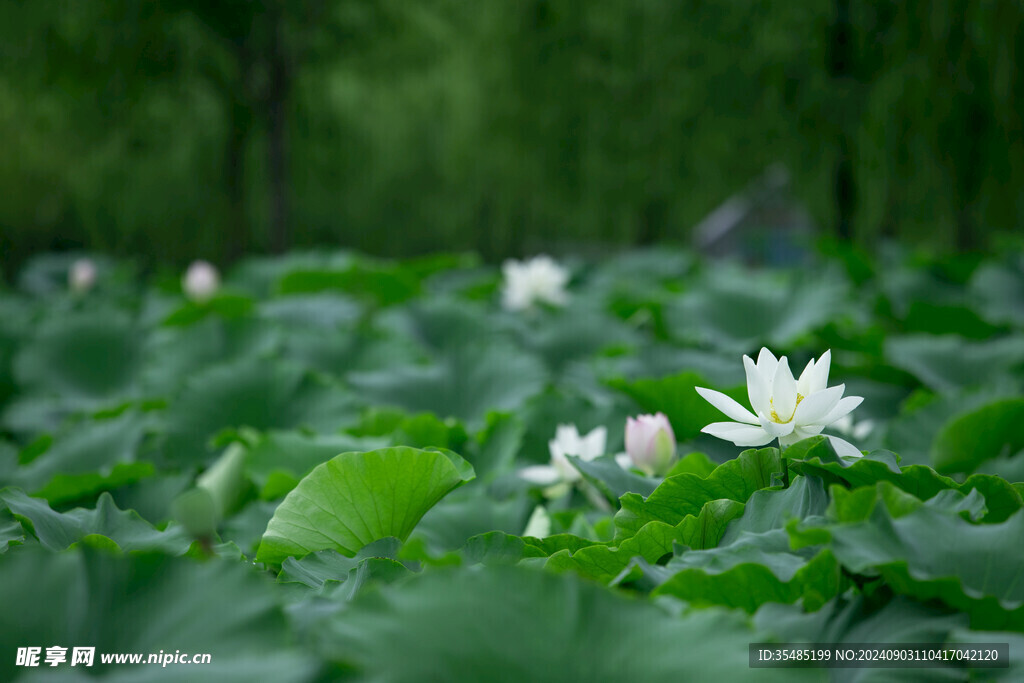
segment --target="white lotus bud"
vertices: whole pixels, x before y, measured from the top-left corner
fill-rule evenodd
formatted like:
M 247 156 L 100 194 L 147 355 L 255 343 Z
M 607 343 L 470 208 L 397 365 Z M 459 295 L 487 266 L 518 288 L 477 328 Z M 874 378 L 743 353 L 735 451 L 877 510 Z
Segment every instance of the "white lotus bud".
M 182 288 L 187 297 L 193 301 L 202 302 L 209 300 L 218 290 L 220 283 L 220 276 L 217 268 L 205 260 L 195 260 L 188 268 L 182 279 Z
M 97 279 L 97 269 L 95 264 L 92 260 L 85 258 L 74 260 L 68 271 L 68 283 L 69 287 L 73 292 L 82 293 L 88 291 L 94 286 Z
M 664 414 L 660 412 L 654 415 L 640 415 L 636 418 L 628 417 L 625 433 L 625 441 L 626 451 L 635 466 L 649 474 L 664 474 L 670 469 L 676 454 L 676 440 L 670 422 Z

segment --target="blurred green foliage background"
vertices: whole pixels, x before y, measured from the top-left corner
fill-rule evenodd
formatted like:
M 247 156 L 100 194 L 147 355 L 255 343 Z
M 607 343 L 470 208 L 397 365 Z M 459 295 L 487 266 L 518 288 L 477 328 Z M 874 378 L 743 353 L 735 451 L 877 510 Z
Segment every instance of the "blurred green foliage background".
M 1022 4 L 1014 0 L 822 0 L 811 2 L 660 0 L 629 2 L 570 0 L 217 0 L 8 0 L 0 6 L 0 266 L 8 274 L 29 255 L 43 249 L 88 248 L 176 263 L 199 256 L 225 260 L 247 252 L 326 244 L 390 256 L 444 249 L 474 249 L 489 258 L 570 243 L 609 245 L 687 239 L 694 224 L 777 162 L 789 169 L 792 193 L 823 230 L 866 245 L 883 236 L 945 249 L 985 248 L 999 235 L 1019 230 L 1024 216 L 1022 114 L 1024 108 Z

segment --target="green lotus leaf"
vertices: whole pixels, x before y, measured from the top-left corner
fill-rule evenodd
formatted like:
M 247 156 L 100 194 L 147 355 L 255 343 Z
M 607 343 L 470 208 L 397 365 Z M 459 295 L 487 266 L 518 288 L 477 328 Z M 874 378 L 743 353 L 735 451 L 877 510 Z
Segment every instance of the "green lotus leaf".
M 257 561 L 276 564 L 291 556 L 298 558 L 319 550 L 332 549 L 349 557 L 371 542 L 388 537 L 405 540 L 425 513 L 453 489 L 474 478 L 473 468 L 459 456 L 449 451 L 393 447 L 373 451 L 343 453 L 316 467 L 284 499 L 269 522 L 257 554 Z

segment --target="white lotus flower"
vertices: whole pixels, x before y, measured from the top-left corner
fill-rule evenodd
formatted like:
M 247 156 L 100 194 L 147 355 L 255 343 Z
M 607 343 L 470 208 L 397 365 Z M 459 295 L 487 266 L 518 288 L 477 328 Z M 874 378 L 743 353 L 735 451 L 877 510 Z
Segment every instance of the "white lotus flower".
M 625 441 L 626 451 L 632 464 L 649 475 L 662 474 L 668 471 L 676 455 L 676 440 L 669 420 L 662 412 L 652 415 L 640 415 L 636 418 L 628 417 L 625 432 Z
M 541 539 L 551 535 L 552 525 L 552 521 L 550 516 L 542 505 L 537 505 L 529 518 L 522 536 L 528 536 Z
M 219 273 L 215 266 L 204 260 L 196 260 L 190 264 L 182 280 L 182 287 L 187 297 L 194 301 L 201 302 L 209 300 L 218 290 L 220 283 Z
M 502 295 L 504 307 L 509 310 L 518 311 L 530 309 L 537 303 L 544 303 L 557 306 L 564 306 L 568 301 L 568 294 L 565 289 L 570 277 L 568 270 L 546 255 L 540 255 L 526 261 L 506 260 L 502 267 L 504 278 Z
M 571 424 L 557 426 L 555 439 L 549 441 L 550 464 L 529 466 L 519 471 L 519 476 L 527 481 L 544 486 L 553 486 L 560 483 L 575 483 L 582 478 L 578 470 L 572 466 L 567 456 L 576 456 L 585 461 L 591 461 L 604 454 L 607 434 L 605 426 L 599 426 L 584 436 L 580 435 L 576 426 Z
M 846 415 L 833 423 L 829 429 L 851 437 L 857 440 L 861 440 L 869 436 L 874 430 L 875 426 L 875 422 L 869 419 L 855 422 L 851 415 Z
M 85 258 L 74 260 L 68 271 L 68 285 L 71 290 L 78 293 L 82 293 L 91 289 L 94 285 L 97 279 L 97 269 L 95 264 L 92 260 Z
M 634 465 L 633 459 L 629 455 L 627 452 L 619 452 L 614 457 L 616 462 L 622 469 L 626 470 L 630 470 Z
M 820 433 L 826 428 L 846 416 L 862 402 L 864 398 L 854 396 L 844 397 L 845 385 L 827 387 L 830 364 L 830 351 L 826 351 L 817 361 L 811 360 L 797 380 L 793 377 L 786 356 L 778 359 L 766 348 L 762 348 L 756 362 L 744 355 L 749 400 L 754 412 L 748 410 L 727 395 L 705 388 L 696 388 L 701 396 L 735 422 L 719 422 L 708 425 L 702 431 L 740 446 L 763 446 L 777 438 L 781 448 Z M 858 457 L 862 455 L 856 447 L 840 438 L 829 435 L 833 447 L 839 455 Z

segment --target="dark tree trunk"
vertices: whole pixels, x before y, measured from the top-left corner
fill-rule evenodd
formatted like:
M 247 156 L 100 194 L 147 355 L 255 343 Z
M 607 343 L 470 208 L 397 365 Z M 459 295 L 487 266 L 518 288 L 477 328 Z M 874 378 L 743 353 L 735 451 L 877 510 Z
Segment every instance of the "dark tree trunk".
M 835 178 L 835 198 L 837 213 L 837 233 L 839 238 L 844 241 L 849 241 L 853 239 L 853 218 L 856 202 L 854 172 L 847 138 L 844 134 L 840 140 L 840 157 L 836 165 Z
M 664 196 L 658 195 L 649 197 L 642 207 L 638 233 L 635 240 L 639 245 L 648 246 L 655 244 L 663 239 L 665 232 L 664 228 L 667 223 L 668 203 Z
M 283 21 L 279 11 L 270 16 L 270 43 L 268 52 L 269 82 L 266 95 L 267 105 L 268 168 L 270 188 L 270 249 L 278 253 L 286 251 L 291 245 L 289 218 L 289 196 L 287 140 L 287 105 L 290 89 L 290 73 L 283 36 Z
M 837 122 L 840 154 L 834 170 L 834 196 L 836 211 L 836 233 L 841 240 L 848 241 L 853 238 L 853 214 L 855 210 L 856 189 L 853 168 L 853 145 L 848 112 L 851 86 L 854 73 L 854 38 L 850 15 L 850 0 L 835 0 L 834 10 L 835 14 L 830 30 L 827 58 L 827 67 L 829 74 L 840 86 L 839 91 L 847 94 L 836 108 L 839 118 Z
M 233 261 L 245 254 L 251 247 L 249 238 L 250 230 L 248 218 L 245 170 L 246 164 L 246 155 L 251 129 L 251 111 L 249 105 L 235 96 L 229 96 L 227 107 L 227 136 L 223 171 L 228 213 L 226 222 L 227 236 L 224 248 L 226 261 Z

